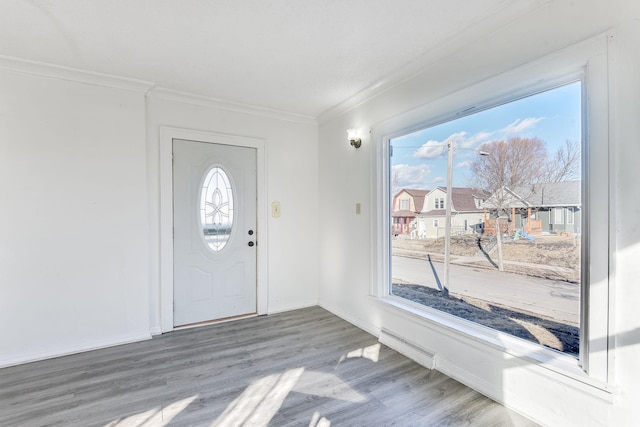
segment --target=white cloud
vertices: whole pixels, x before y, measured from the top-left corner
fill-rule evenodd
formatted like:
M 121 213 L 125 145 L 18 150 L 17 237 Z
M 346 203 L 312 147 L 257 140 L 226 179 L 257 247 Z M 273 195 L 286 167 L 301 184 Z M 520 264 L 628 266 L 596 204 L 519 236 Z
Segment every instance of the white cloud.
M 535 127 L 536 124 L 545 119 L 544 117 L 531 117 L 529 118 L 521 119 L 517 119 L 513 122 L 501 130 L 504 134 L 516 134 L 521 133 L 531 128 Z
M 432 182 L 435 184 L 439 184 L 440 183 L 445 182 L 445 178 L 440 176 L 439 177 L 435 177 Z
M 490 140 L 492 134 L 491 132 L 481 131 L 469 136 L 468 136 L 467 132 L 462 131 L 462 132 L 455 133 L 449 136 L 448 140 L 453 140 L 455 148 L 474 148 L 479 145 Z
M 466 160 L 461 162 L 460 162 L 455 166 L 458 168 L 465 168 L 469 167 L 472 163 L 472 161 L 470 160 Z
M 446 143 L 434 140 L 430 140 L 427 142 L 414 152 L 413 156 L 419 158 L 435 158 L 439 157 L 446 152 L 447 148 Z
M 491 135 L 494 133 L 483 131 L 470 135 L 465 131 L 461 131 L 450 135 L 442 141 L 430 140 L 427 142 L 414 152 L 413 156 L 419 158 L 437 158 L 447 153 L 447 142 L 452 141 L 456 149 L 474 149 L 482 143 L 490 141 Z
M 400 187 L 427 188 L 426 184 L 431 173 L 431 169 L 428 165 L 422 164 L 413 166 L 402 164 L 392 166 L 392 171 L 393 187 Z

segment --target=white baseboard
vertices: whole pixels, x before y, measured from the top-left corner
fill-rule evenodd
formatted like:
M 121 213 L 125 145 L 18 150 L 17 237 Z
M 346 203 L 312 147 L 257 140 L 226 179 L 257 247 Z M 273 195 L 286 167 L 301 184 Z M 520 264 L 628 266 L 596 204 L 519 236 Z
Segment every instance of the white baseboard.
M 159 335 L 162 334 L 162 330 L 160 326 L 156 326 L 158 327 L 154 327 L 150 328 L 149 332 L 151 336 Z
M 318 305 L 326 310 L 350 323 L 376 337 L 378 337 L 380 333 L 381 329 L 374 325 L 352 316 L 323 301 L 319 301 Z
M 0 368 L 3 368 L 53 358 L 95 350 L 120 345 L 146 340 L 151 338 L 149 331 L 140 332 L 123 335 L 92 341 L 84 342 L 80 345 L 67 346 L 56 348 L 51 348 L 5 356 L 5 355 L 0 356 Z
M 290 305 L 278 306 L 273 307 L 269 306 L 268 313 L 266 314 L 273 314 L 285 312 L 300 309 L 318 306 L 318 300 L 313 300 L 297 304 Z

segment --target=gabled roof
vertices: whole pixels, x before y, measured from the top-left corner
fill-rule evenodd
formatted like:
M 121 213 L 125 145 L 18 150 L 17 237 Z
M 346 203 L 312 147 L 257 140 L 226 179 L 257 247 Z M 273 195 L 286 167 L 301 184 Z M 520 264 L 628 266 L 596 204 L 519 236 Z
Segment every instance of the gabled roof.
M 424 204 L 424 200 L 426 195 L 431 191 L 424 189 L 418 189 L 404 188 L 397 192 L 394 198 L 398 196 L 403 192 L 405 192 L 410 195 L 413 199 L 415 207 L 415 212 L 421 212 Z M 406 214 L 401 216 L 407 216 Z
M 526 186 L 519 186 L 512 189 L 504 187 L 506 207 L 548 207 L 571 206 L 581 206 L 581 181 L 577 180 L 575 181 L 568 181 L 543 183 Z M 489 208 L 496 207 L 495 198 L 493 194 L 485 203 L 485 207 Z
M 488 198 L 489 194 L 481 190 L 469 188 L 458 188 L 454 187 L 452 190 L 452 209 L 459 212 L 467 212 L 482 211 L 482 206 L 476 200 L 480 199 L 481 200 Z
M 482 212 L 483 208 L 481 202 L 488 198 L 489 194 L 482 190 L 465 187 L 452 187 L 452 212 Z M 445 212 L 441 209 L 425 211 L 424 215 L 443 215 L 440 211 Z M 447 193 L 447 187 L 437 187 L 430 192 L 438 190 Z

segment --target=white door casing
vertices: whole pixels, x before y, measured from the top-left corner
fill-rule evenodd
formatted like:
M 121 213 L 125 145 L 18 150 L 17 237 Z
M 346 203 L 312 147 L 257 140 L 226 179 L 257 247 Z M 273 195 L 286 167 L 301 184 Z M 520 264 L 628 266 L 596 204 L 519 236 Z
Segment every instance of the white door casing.
M 174 329 L 174 275 L 173 227 L 174 223 L 173 212 L 173 139 L 178 139 L 241 147 L 249 147 L 255 149 L 257 160 L 256 164 L 257 176 L 256 188 L 257 198 L 256 208 L 257 212 L 256 234 L 260 233 L 260 243 L 255 246 L 257 262 L 256 270 L 257 274 L 257 315 L 268 314 L 268 284 L 267 255 L 266 248 L 268 244 L 267 221 L 266 184 L 266 141 L 262 139 L 222 134 L 178 128 L 163 126 L 160 129 L 160 197 L 159 201 L 160 209 L 160 236 L 159 243 L 160 255 L 158 268 L 160 289 L 159 302 L 159 315 L 161 327 L 160 332 L 167 332 Z M 159 300 L 152 287 L 151 302 Z
M 252 148 L 185 140 L 173 139 L 173 200 L 174 222 L 174 325 L 179 326 L 252 314 L 256 314 L 256 149 Z

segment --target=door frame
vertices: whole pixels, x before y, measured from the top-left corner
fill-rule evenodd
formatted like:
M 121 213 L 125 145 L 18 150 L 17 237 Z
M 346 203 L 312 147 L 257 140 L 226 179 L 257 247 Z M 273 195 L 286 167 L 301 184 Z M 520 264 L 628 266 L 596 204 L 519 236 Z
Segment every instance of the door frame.
M 160 232 L 160 304 L 161 332 L 168 332 L 174 329 L 173 297 L 174 293 L 173 272 L 174 255 L 173 246 L 173 140 L 177 139 L 250 148 L 256 149 L 257 163 L 256 185 L 257 197 L 257 214 L 256 223 L 258 244 L 256 248 L 257 264 L 256 303 L 257 315 L 267 314 L 268 307 L 267 240 L 268 235 L 267 231 L 266 162 L 266 140 L 257 138 L 193 130 L 173 127 L 161 126 L 160 131 Z

